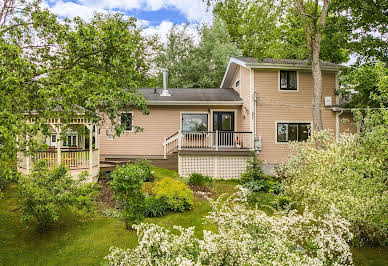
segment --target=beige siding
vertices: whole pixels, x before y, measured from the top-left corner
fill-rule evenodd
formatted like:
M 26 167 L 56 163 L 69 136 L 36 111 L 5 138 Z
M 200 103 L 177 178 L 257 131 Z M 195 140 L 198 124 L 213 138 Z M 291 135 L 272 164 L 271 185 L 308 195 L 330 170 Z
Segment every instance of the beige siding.
M 239 120 L 239 124 L 238 126 L 241 131 L 250 131 L 249 111 L 250 109 L 250 70 L 246 68 L 242 67 L 240 67 L 236 72 L 231 84 L 231 88 L 235 89 L 240 95 L 240 97 L 243 101 L 243 104 L 240 109 L 241 113 L 241 116 Z M 240 86 L 236 88 L 236 81 L 240 79 Z
M 163 140 L 166 138 L 179 131 L 181 127 L 181 112 L 200 112 L 209 113 L 208 118 L 209 130 L 213 130 L 212 124 L 211 113 L 212 110 L 219 110 L 236 111 L 235 120 L 236 130 L 239 130 L 240 110 L 240 106 L 167 106 L 149 106 L 150 111 L 150 115 L 145 115 L 135 110 L 133 116 L 133 125 L 142 127 L 144 131 L 139 133 L 131 132 L 123 132 L 120 137 L 117 137 L 112 140 L 108 140 L 108 134 L 114 132 L 112 128 L 108 122 L 100 128 L 100 146 L 101 154 L 103 157 L 107 155 L 112 156 L 130 156 L 134 155 L 153 156 L 163 156 Z
M 279 70 L 256 70 L 254 73 L 254 87 L 258 97 L 257 110 L 257 136 L 262 136 L 262 150 L 259 155 L 259 158 L 271 164 L 275 164 L 284 160 L 289 153 L 288 144 L 276 143 L 276 122 L 312 122 L 312 112 L 311 108 L 313 92 L 313 82 L 311 72 L 298 71 L 298 91 L 279 91 Z M 323 98 L 330 95 L 335 102 L 335 90 L 336 82 L 334 73 L 323 73 Z M 324 109 L 322 113 L 324 128 L 332 129 L 335 133 L 336 120 L 335 113 L 328 109 Z M 324 106 L 324 99 L 321 104 Z

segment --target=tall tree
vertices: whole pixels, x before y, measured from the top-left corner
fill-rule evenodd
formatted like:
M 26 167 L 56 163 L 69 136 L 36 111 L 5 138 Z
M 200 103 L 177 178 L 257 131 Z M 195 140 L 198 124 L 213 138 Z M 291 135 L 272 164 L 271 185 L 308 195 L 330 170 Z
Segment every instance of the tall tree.
M 162 49 L 160 54 L 155 60 L 158 67 L 169 71 L 169 86 L 173 87 L 210 88 L 219 87 L 221 83 L 224 73 L 230 57 L 240 55 L 240 51 L 231 40 L 227 31 L 224 25 L 221 21 L 215 21 L 212 26 L 203 25 L 197 32 L 200 41 L 196 40 L 196 36 L 188 33 L 187 26 L 180 28 L 176 26 L 171 29 L 168 36 L 168 42 Z
M 256 0 L 252 1 L 242 0 L 207 0 L 208 4 L 214 4 L 215 15 L 223 20 L 228 26 L 230 34 L 242 49 L 244 54 L 261 59 L 265 57 L 305 59 L 309 59 L 312 66 L 314 90 L 312 102 L 312 110 L 314 129 L 318 131 L 323 128 L 321 112 L 322 90 L 322 78 L 320 66 L 320 61 L 324 59 L 339 63 L 348 60 L 348 51 L 342 47 L 346 45 L 350 32 L 349 26 L 345 28 L 347 20 L 332 19 L 328 16 L 330 0 L 292 0 L 282 1 Z M 320 48 L 324 44 L 325 52 Z
M 121 15 L 107 15 L 95 14 L 89 23 L 81 19 L 59 21 L 55 15 L 41 8 L 40 1 L 24 2 L 21 7 L 12 9 L 4 23 L 0 28 L 0 161 L 2 176 L 11 174 L 15 162 L 17 146 L 24 146 L 32 144 L 32 139 L 28 142 L 22 136 L 35 135 L 38 130 L 47 129 L 45 123 L 49 117 L 61 117 L 64 122 L 78 113 L 83 113 L 87 118 L 96 123 L 104 119 L 100 111 L 104 112 L 116 127 L 119 134 L 121 129 L 115 120 L 121 108 L 134 108 L 148 113 L 145 100 L 136 90 L 148 76 L 149 65 L 148 58 L 148 40 L 144 39 L 133 18 L 126 18 Z M 37 121 L 33 124 L 26 124 L 26 114 L 34 114 Z M 8 11 L 11 6 L 1 6 L 0 15 Z M 12 6 L 15 1 L 7 1 Z

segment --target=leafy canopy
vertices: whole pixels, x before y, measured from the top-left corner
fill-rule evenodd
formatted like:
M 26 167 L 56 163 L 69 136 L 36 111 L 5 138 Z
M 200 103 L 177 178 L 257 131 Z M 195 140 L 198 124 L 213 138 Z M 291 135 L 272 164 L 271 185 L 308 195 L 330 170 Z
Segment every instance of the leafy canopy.
M 60 20 L 49 11 L 41 8 L 40 1 L 25 1 L 17 8 L 13 8 L 13 1 L 5 1 L 0 13 L 7 11 L 7 16 L 1 18 L 0 33 L 0 142 L 1 166 L 0 178 L 9 177 L 15 173 L 17 147 L 32 146 L 33 140 L 26 141 L 25 135 L 34 136 L 39 131 L 48 134 L 49 130 L 45 123 L 49 117 L 60 117 L 65 124 L 68 119 L 80 113 L 91 121 L 96 123 L 105 119 L 110 119 L 118 134 L 124 130 L 115 121 L 121 109 L 139 109 L 147 115 L 148 111 L 145 100 L 135 89 L 148 82 L 149 61 L 151 40 L 145 39 L 136 25 L 136 20 L 119 14 L 95 14 L 88 22 L 79 18 Z M 32 113 L 36 119 L 35 124 L 27 124 L 24 118 Z M 101 111 L 108 115 L 103 118 Z
M 222 79 L 230 57 L 240 55 L 240 51 L 235 45 L 230 38 L 227 30 L 221 21 L 215 21 L 212 26 L 203 25 L 197 32 L 200 39 L 198 45 L 194 35 L 188 33 L 188 24 L 182 28 L 176 26 L 172 27 L 169 33 L 166 46 L 161 46 L 160 54 L 155 59 L 155 63 L 159 68 L 168 70 L 169 74 L 169 86 L 183 88 L 214 88 L 220 86 Z M 161 85 L 161 77 L 159 77 L 159 82 Z

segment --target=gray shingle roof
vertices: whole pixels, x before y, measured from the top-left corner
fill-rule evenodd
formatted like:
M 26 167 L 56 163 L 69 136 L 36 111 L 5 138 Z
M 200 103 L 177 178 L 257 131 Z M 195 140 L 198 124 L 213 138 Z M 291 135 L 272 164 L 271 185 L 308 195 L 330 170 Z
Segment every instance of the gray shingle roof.
M 234 89 L 228 88 L 167 88 L 171 96 L 160 96 L 163 89 L 159 88 L 158 89 L 148 88 L 142 88 L 138 90 L 143 94 L 147 101 L 152 102 L 164 102 L 168 101 L 191 102 L 195 101 L 196 102 L 231 102 L 242 101 L 239 95 Z
M 283 59 L 265 58 L 259 61 L 257 58 L 249 57 L 233 57 L 235 58 L 246 63 L 251 64 L 259 63 L 278 64 L 282 64 L 301 65 L 306 66 L 311 65 L 307 59 L 303 60 L 289 59 Z M 326 66 L 341 67 L 341 65 L 329 62 L 324 61 L 320 61 L 322 66 Z

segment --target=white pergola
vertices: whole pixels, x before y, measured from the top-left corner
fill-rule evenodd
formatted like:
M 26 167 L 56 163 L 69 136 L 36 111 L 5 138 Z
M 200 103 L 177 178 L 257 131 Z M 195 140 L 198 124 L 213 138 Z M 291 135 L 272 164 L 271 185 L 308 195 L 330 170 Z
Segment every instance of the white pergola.
M 76 163 L 69 165 L 64 164 L 70 168 L 70 172 L 75 171 L 86 170 L 84 166 L 88 166 L 89 173 L 91 176 L 96 165 L 99 170 L 99 128 L 97 124 L 93 124 L 86 118 L 79 117 L 68 120 L 66 120 L 65 124 L 61 121 L 61 118 L 51 118 L 47 120 L 47 122 L 59 137 L 63 131 L 63 125 L 83 125 L 89 130 L 89 150 L 88 161 L 84 160 L 80 163 Z M 57 141 L 56 151 L 56 155 L 54 159 L 56 160 L 56 165 L 60 165 L 62 162 L 62 157 L 61 153 L 66 150 L 61 149 L 63 145 L 63 141 L 60 137 Z M 30 156 L 26 156 L 25 161 L 25 171 L 28 175 L 32 168 L 32 162 Z M 40 154 L 39 158 L 46 159 L 49 157 L 42 155 L 46 152 L 39 152 Z M 78 155 L 74 155 L 72 158 L 76 160 Z M 93 151 L 93 135 L 94 137 L 94 144 L 95 148 Z M 33 123 L 33 119 L 29 119 L 29 123 Z M 85 144 L 85 136 L 83 141 Z M 86 155 L 82 158 L 86 159 Z M 98 170 L 93 172 L 98 173 Z M 75 150 L 74 154 L 77 152 Z M 66 151 L 68 153 L 70 152 Z

